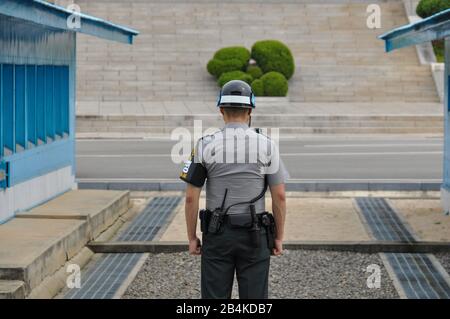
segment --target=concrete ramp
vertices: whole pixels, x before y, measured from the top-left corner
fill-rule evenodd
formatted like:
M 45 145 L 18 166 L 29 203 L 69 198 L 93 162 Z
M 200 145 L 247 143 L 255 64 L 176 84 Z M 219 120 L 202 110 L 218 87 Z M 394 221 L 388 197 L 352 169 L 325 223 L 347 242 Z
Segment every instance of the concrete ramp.
M 7 223 L 0 225 L 0 298 L 23 298 L 42 283 L 45 279 L 57 272 L 72 258 L 77 255 L 88 242 L 96 238 L 113 224 L 129 207 L 129 191 L 102 191 L 74 190 L 60 196 L 46 203 L 27 212 L 22 213 Z

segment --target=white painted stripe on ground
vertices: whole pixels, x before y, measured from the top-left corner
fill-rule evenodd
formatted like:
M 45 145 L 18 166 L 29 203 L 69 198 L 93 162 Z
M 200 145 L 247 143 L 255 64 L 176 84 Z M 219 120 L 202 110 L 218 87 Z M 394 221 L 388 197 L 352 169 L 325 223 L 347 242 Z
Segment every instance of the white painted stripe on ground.
M 444 143 L 422 143 L 400 144 L 398 143 L 388 144 L 384 143 L 386 144 L 311 144 L 303 145 L 303 147 L 319 148 L 323 147 L 330 148 L 351 147 L 411 147 L 415 146 L 420 147 L 433 146 L 431 147 L 437 146 L 442 147 Z
M 336 152 L 334 153 L 330 152 L 328 153 L 281 153 L 281 156 L 324 156 L 322 155 L 331 156 L 349 156 L 372 155 L 376 156 L 391 155 L 418 155 L 437 154 L 441 154 L 444 152 L 440 151 L 430 151 L 428 152 L 350 152 L 340 153 Z

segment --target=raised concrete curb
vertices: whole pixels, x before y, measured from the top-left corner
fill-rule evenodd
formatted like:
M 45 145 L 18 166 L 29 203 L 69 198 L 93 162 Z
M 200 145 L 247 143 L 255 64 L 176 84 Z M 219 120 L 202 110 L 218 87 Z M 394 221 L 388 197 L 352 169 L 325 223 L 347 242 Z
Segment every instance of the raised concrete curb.
M 422 182 L 417 182 L 286 182 L 286 191 L 313 192 L 351 191 L 420 191 L 424 192 L 429 191 L 439 191 L 442 183 L 434 182 Z M 113 180 L 109 181 L 95 180 L 78 180 L 78 187 L 82 189 L 125 190 L 138 191 L 181 191 L 185 189 L 185 183 L 177 180 L 160 182 L 156 181 L 127 181 Z
M 367 253 L 389 252 L 394 253 L 427 253 L 450 252 L 450 242 L 418 242 L 414 243 L 386 241 L 377 241 L 357 242 L 353 241 L 337 242 L 319 241 L 321 242 L 311 241 L 288 241 L 282 244 L 285 250 L 317 250 L 340 251 Z M 139 242 L 92 242 L 87 246 L 95 253 L 170 253 L 188 251 L 188 244 L 181 242 Z
M 25 285 L 23 281 L 11 280 L 0 280 L 0 299 L 21 299 L 25 298 L 26 288 L 25 290 Z
M 445 67 L 444 63 L 432 63 L 430 64 L 433 78 L 441 103 L 445 102 L 444 101 L 444 81 Z

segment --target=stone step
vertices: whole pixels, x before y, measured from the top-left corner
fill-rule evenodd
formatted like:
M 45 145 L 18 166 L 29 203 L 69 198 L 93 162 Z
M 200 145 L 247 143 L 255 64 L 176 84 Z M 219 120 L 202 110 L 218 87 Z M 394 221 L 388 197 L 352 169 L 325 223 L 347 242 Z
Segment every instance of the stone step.
M 23 282 L 26 296 L 47 278 L 56 272 L 69 260 L 77 254 L 87 243 L 95 238 L 109 227 L 123 214 L 129 209 L 129 192 L 117 191 L 109 191 L 73 190 L 27 212 L 21 213 L 16 217 L 4 224 L 0 225 L 0 280 L 11 281 L 16 281 L 16 290 L 21 291 L 22 287 L 17 281 Z M 24 297 L 19 294 L 10 296 Z

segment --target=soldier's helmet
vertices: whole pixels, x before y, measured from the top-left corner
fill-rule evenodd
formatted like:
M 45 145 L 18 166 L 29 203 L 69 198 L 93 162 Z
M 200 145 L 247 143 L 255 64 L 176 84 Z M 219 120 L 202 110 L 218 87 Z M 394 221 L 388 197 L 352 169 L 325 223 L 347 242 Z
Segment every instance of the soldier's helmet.
M 239 80 L 233 80 L 226 83 L 222 88 L 219 94 L 217 102 L 217 107 L 227 107 L 248 108 L 252 109 L 255 108 L 255 97 L 252 90 L 251 86 L 247 83 L 243 81 Z

